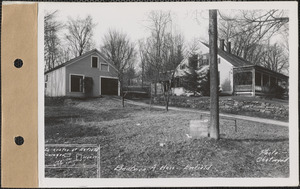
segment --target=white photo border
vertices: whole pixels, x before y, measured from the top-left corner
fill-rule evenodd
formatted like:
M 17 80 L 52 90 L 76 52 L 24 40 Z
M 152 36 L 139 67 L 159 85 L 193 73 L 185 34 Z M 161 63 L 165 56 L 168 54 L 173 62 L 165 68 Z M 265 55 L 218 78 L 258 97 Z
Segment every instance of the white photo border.
M 98 178 L 100 179 L 88 178 L 84 179 L 80 178 L 45 178 L 44 151 L 45 140 L 44 137 L 44 61 L 44 11 L 49 4 L 55 3 L 67 9 L 70 4 L 75 2 L 61 3 L 63 2 L 39 2 L 38 5 L 38 94 L 38 147 L 39 151 L 38 155 L 39 173 L 39 187 L 175 187 L 198 187 L 213 186 L 217 187 L 224 186 L 297 186 L 299 183 L 299 164 L 298 160 L 299 156 L 298 127 L 298 38 L 298 5 L 296 1 L 275 2 L 270 1 L 266 2 L 152 2 L 148 3 L 144 2 L 139 3 L 135 2 L 109 3 L 105 5 L 116 6 L 131 6 L 135 8 L 147 6 L 151 6 L 155 9 L 159 8 L 164 9 L 172 7 L 171 9 L 190 7 L 202 9 L 261 9 L 265 8 L 270 9 L 284 9 L 289 10 L 289 45 L 290 53 L 289 84 L 290 88 L 289 99 L 289 121 L 290 125 L 289 130 L 289 136 L 290 178 L 166 178 L 128 179 L 106 178 Z M 103 3 L 79 3 L 82 8 L 95 7 L 94 4 L 105 4 Z

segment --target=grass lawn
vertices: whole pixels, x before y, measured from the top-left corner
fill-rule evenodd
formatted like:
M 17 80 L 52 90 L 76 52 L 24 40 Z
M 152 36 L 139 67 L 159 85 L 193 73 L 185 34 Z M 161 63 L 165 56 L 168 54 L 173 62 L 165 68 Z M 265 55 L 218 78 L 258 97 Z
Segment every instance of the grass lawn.
M 145 108 L 127 104 L 125 108 L 121 108 L 121 103 L 107 97 L 98 99 L 80 100 L 67 100 L 68 103 L 46 104 L 45 109 L 45 141 L 49 144 L 101 144 L 101 178 L 140 178 L 163 177 L 289 177 L 289 162 L 288 158 L 289 152 L 288 128 L 241 121 L 237 121 L 238 129 L 236 133 L 233 124 L 230 120 L 220 120 L 220 127 L 221 139 L 217 141 L 209 138 L 195 139 L 187 137 L 189 133 L 189 121 L 199 119 L 199 115 L 195 113 L 172 111 L 167 112 L 163 110 Z M 46 169 L 46 177 L 96 177 L 96 170 Z

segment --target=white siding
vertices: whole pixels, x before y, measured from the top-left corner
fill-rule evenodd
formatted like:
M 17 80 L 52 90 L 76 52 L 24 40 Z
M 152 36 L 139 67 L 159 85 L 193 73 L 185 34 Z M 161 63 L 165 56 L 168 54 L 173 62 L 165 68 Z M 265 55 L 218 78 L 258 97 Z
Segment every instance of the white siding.
M 47 87 L 45 89 L 45 95 L 53 97 L 64 96 L 66 95 L 66 71 L 65 67 L 63 67 L 46 74 L 47 76 L 48 74 L 48 79 L 47 83 L 46 81 L 44 82 L 48 84 L 47 85 Z
M 220 85 L 222 88 L 222 93 L 227 94 L 232 94 L 233 90 L 233 68 L 232 64 L 231 64 L 227 61 L 219 56 L 217 57 L 221 59 L 221 60 L 219 64 L 218 65 L 218 69 L 220 73 Z
M 225 94 L 230 94 L 230 96 L 233 92 L 233 65 L 226 60 L 220 56 L 218 54 L 218 58 L 220 58 L 220 63 L 218 63 L 218 69 L 220 73 L 220 85 L 222 88 L 222 93 Z M 209 53 L 209 48 L 204 45 L 201 42 L 199 45 L 198 54 L 205 54 Z M 182 70 L 181 68 L 180 70 L 180 66 L 178 66 L 175 73 L 175 76 L 179 76 L 180 77 L 184 75 L 186 71 L 189 71 L 186 69 Z M 182 90 L 180 89 L 177 90 L 175 87 L 174 91 L 177 92 L 174 94 L 182 95 Z M 184 65 L 188 65 L 188 57 L 181 62 L 181 65 L 186 64 Z
M 185 95 L 186 93 L 183 87 L 175 87 L 177 88 L 172 88 L 172 93 L 177 96 Z

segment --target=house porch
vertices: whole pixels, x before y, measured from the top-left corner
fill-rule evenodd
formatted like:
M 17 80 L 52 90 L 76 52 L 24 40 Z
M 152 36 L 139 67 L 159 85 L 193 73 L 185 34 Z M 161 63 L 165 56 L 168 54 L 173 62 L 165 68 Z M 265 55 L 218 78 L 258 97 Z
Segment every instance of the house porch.
M 260 66 L 248 66 L 246 67 L 241 67 L 235 68 L 233 69 L 234 79 L 233 87 L 234 89 L 234 95 L 260 96 L 264 96 L 265 95 L 270 94 L 270 87 L 277 86 L 279 86 L 285 89 L 288 89 L 288 76 L 286 76 L 277 72 L 273 71 L 270 70 Z

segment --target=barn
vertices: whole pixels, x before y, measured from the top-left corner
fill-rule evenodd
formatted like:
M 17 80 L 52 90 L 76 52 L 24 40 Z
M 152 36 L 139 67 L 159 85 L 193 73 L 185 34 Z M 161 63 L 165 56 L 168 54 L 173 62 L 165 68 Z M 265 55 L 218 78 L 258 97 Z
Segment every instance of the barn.
M 72 97 L 96 97 L 102 95 L 120 95 L 120 85 L 118 77 L 118 72 L 114 65 L 109 61 L 96 49 L 94 49 L 82 55 L 68 61 L 54 68 L 49 70 L 44 73 L 45 81 L 45 95 L 51 97 L 61 97 L 65 96 Z

